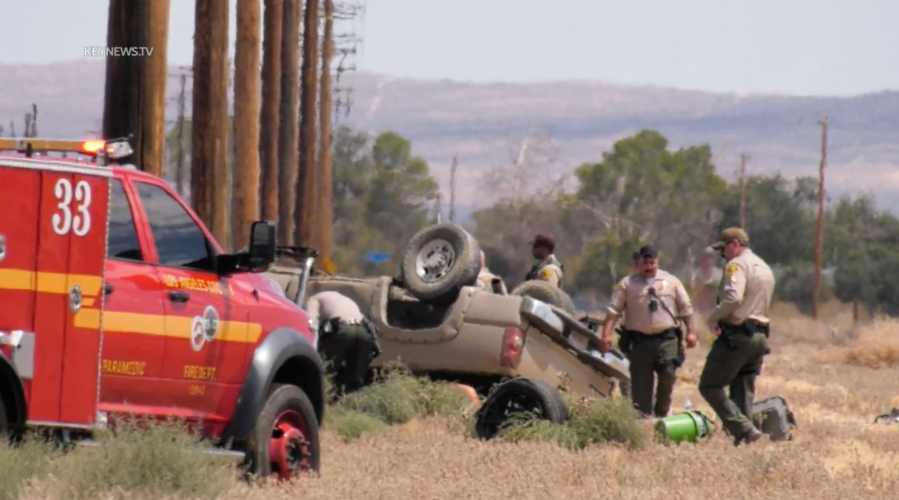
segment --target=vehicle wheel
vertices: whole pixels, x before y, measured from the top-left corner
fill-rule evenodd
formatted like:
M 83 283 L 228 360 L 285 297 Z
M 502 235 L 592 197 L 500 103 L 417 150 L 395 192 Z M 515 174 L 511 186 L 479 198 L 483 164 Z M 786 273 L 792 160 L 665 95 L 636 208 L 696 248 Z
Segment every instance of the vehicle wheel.
M 318 472 L 320 467 L 320 452 L 319 429 L 313 406 L 305 393 L 298 386 L 275 384 L 257 418 L 251 445 L 248 454 L 251 471 L 259 477 L 277 475 L 280 480 L 287 480 L 305 472 Z
M 568 294 L 562 290 L 544 281 L 538 280 L 530 280 L 522 283 L 512 290 L 511 295 L 528 296 L 540 301 L 553 305 L 567 312 L 573 316 L 576 316 L 576 309 L 572 300 Z
M 569 419 L 568 410 L 559 392 L 543 381 L 525 378 L 516 378 L 499 385 L 486 399 L 477 413 L 476 418 L 475 430 L 478 437 L 483 440 L 489 440 L 497 436 L 516 413 L 533 412 L 541 418 L 556 424 L 563 424 Z
M 454 301 L 462 287 L 475 285 L 480 269 L 480 249 L 476 240 L 465 230 L 455 224 L 445 223 L 430 226 L 420 231 L 410 240 L 402 260 L 401 269 L 402 280 L 408 290 L 421 301 L 445 303 Z

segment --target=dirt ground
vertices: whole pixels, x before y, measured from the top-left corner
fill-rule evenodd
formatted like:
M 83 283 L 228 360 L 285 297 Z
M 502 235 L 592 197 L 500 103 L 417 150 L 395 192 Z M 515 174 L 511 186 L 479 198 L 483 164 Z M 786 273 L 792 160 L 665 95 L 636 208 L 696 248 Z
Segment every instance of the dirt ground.
M 733 448 L 731 440 L 719 430 L 707 443 L 667 447 L 654 443 L 641 450 L 630 452 L 614 446 L 597 446 L 574 454 L 551 444 L 535 443 L 521 444 L 481 443 L 450 431 L 442 420 L 417 421 L 347 444 L 325 431 L 323 442 L 323 472 L 320 478 L 303 478 L 293 485 L 250 491 L 236 485 L 227 499 L 430 499 L 577 499 L 581 498 L 648 499 L 863 499 L 896 498 L 899 487 L 899 424 L 872 424 L 874 417 L 899 404 L 899 322 L 878 321 L 852 331 L 851 322 L 842 310 L 835 310 L 820 324 L 782 309 L 772 337 L 772 354 L 768 357 L 758 384 L 758 399 L 777 394 L 786 398 L 794 411 L 799 425 L 792 442 L 760 442 L 750 447 Z M 690 352 L 676 388 L 675 411 L 690 400 L 696 409 L 713 416 L 695 386 L 706 354 L 701 347 Z
M 383 434 L 345 445 L 334 436 L 326 435 L 322 477 L 303 480 L 282 492 L 241 493 L 242 498 L 294 498 L 300 491 L 305 499 L 363 498 L 368 499 L 570 499 L 575 498 L 658 499 L 790 499 L 803 498 L 864 499 L 895 498 L 899 487 L 899 425 L 872 424 L 875 416 L 899 404 L 899 322 L 876 322 L 851 332 L 851 322 L 843 311 L 833 311 L 822 324 L 798 317 L 788 309 L 780 311 L 771 352 L 758 383 L 758 399 L 779 394 L 789 401 L 799 423 L 793 442 L 761 442 L 751 447 L 734 448 L 729 438 L 719 431 L 707 443 L 671 447 L 655 444 L 634 452 L 604 445 L 573 454 L 550 444 L 484 444 L 448 431 L 440 421 L 416 422 L 395 428 Z M 704 361 L 704 349 L 692 350 L 676 389 L 675 406 L 681 409 L 688 398 L 699 411 L 714 415 L 698 393 L 696 382 Z

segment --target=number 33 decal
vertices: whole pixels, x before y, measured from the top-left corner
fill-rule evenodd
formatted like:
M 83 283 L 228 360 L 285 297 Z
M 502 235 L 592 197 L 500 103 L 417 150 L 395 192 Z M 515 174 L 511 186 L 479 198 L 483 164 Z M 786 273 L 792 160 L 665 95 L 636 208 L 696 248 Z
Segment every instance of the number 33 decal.
M 54 190 L 54 196 L 59 202 L 57 206 L 60 212 L 52 215 L 52 223 L 55 233 L 62 236 L 71 232 L 80 237 L 85 236 L 90 231 L 91 221 L 89 209 L 92 200 L 90 185 L 84 180 L 78 182 L 73 189 L 71 182 L 67 178 L 62 178 L 57 181 Z M 73 196 L 76 203 L 75 209 L 77 213 L 73 216 L 72 207 Z

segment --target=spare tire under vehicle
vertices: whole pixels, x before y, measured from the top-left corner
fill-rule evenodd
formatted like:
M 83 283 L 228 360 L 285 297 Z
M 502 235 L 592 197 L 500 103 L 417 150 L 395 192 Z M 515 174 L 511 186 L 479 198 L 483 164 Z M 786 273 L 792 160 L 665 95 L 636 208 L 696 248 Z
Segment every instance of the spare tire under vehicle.
M 538 300 L 557 307 L 567 312 L 573 316 L 576 315 L 576 308 L 572 300 L 568 294 L 559 288 L 545 281 L 539 280 L 530 280 L 522 283 L 513 289 L 510 293 L 510 295 L 528 296 Z
M 462 228 L 454 224 L 446 223 L 430 226 L 420 231 L 412 237 L 407 247 L 401 263 L 401 279 L 407 289 L 419 300 L 437 303 L 449 303 L 455 301 L 462 287 L 475 285 L 480 269 L 480 248 L 475 238 Z
M 559 392 L 548 384 L 540 380 L 525 378 L 516 378 L 507 381 L 496 387 L 483 403 L 476 416 L 475 430 L 478 437 L 483 440 L 490 440 L 497 436 L 515 415 L 528 412 L 534 413 L 536 417 L 558 424 L 564 424 L 569 418 L 568 410 Z

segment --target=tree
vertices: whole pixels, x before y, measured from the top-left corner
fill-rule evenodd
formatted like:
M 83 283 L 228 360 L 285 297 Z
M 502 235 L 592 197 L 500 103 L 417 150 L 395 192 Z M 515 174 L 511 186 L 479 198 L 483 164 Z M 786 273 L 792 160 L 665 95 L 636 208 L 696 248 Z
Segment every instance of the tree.
M 509 141 L 507 161 L 494 166 L 483 174 L 480 184 L 483 189 L 482 197 L 495 200 L 493 207 L 474 212 L 475 226 L 472 230 L 485 253 L 491 271 L 502 277 L 512 286 L 520 282 L 532 260 L 529 243 L 536 232 L 551 232 L 559 236 L 559 217 L 556 200 L 569 176 L 557 174 L 553 166 L 557 159 L 557 148 L 548 129 L 537 128 L 520 137 Z M 563 243 L 558 251 L 564 252 Z
M 626 234 L 620 235 L 611 232 L 608 236 L 591 240 L 585 253 L 574 262 L 573 284 L 577 290 L 594 290 L 603 296 L 609 297 L 617 281 L 629 275 L 633 252 L 645 243 L 633 234 Z
M 164 123 L 163 115 L 165 94 L 166 36 L 168 19 L 168 0 L 152 4 L 149 0 L 110 0 L 107 25 L 107 47 L 147 47 L 157 43 L 150 57 L 107 57 L 106 65 L 103 125 L 103 137 L 107 139 L 132 135 L 131 145 L 135 153 L 126 159 L 139 168 L 161 176 L 162 172 Z
M 235 133 L 235 171 L 233 189 L 232 226 L 233 244 L 234 248 L 242 248 L 249 245 L 251 223 L 259 218 L 259 179 L 260 175 L 259 136 L 259 126 L 260 112 L 259 106 L 260 62 L 260 9 L 259 0 L 237 0 L 237 38 L 236 42 L 234 107 Z
M 854 304 L 855 319 L 858 319 L 858 306 L 862 305 L 873 311 L 893 315 L 899 314 L 899 285 L 894 282 L 892 271 L 897 265 L 894 249 L 899 242 L 899 219 L 888 213 L 877 210 L 872 197 L 868 195 L 841 198 L 830 211 L 826 227 L 828 236 L 825 251 L 835 269 L 834 277 L 836 297 L 841 301 Z
M 428 165 L 423 158 L 412 156 L 410 142 L 395 132 L 384 132 L 375 138 L 372 148 L 373 176 L 369 185 L 367 209 L 365 216 L 366 223 L 393 241 L 405 243 L 419 229 L 428 223 L 429 202 L 433 201 L 436 197 L 438 185 L 430 173 Z
M 580 185 L 575 194 L 565 199 L 567 227 L 576 224 L 580 238 L 578 253 L 583 253 L 587 247 L 596 243 L 595 238 L 608 235 L 610 242 L 631 240 L 648 242 L 656 246 L 668 256 L 667 266 L 679 267 L 689 264 L 686 259 L 692 252 L 707 245 L 711 234 L 722 214 L 718 208 L 727 192 L 727 183 L 716 174 L 710 147 L 704 145 L 668 151 L 668 140 L 656 131 L 644 130 L 635 135 L 616 142 L 610 152 L 604 152 L 602 162 L 584 164 L 575 171 Z
M 260 116 L 260 132 L 261 196 L 262 200 L 261 213 L 263 219 L 274 221 L 279 219 L 278 205 L 279 187 L 279 136 L 280 124 L 279 107 L 281 100 L 281 63 L 283 12 L 283 0 L 264 0 L 264 38 L 262 74 L 262 106 Z
M 165 125 L 166 93 L 168 76 L 167 57 L 167 46 L 170 4 L 169 0 L 154 0 L 147 2 L 148 18 L 147 22 L 148 36 L 147 46 L 154 48 L 152 54 L 139 59 L 145 59 L 146 73 L 143 79 L 143 87 L 142 104 L 145 108 L 142 133 L 143 137 L 141 148 L 141 169 L 160 177 L 165 176 Z
M 779 175 L 773 176 L 752 176 L 747 179 L 747 197 L 746 208 L 747 230 L 754 250 L 771 264 L 779 264 L 788 265 L 797 260 L 813 260 L 814 230 L 817 184 L 817 180 L 809 177 L 801 178 L 791 181 Z M 726 227 L 739 225 L 739 186 L 730 186 L 728 195 L 722 203 L 723 216 L 716 232 Z
M 294 235 L 297 244 L 309 246 L 318 246 L 314 238 L 315 234 L 314 227 L 318 205 L 316 184 L 317 180 L 316 147 L 316 126 L 317 122 L 316 105 L 318 94 L 318 44 L 319 0 L 305 0 L 303 43 L 303 56 L 301 72 L 300 134 L 298 145 L 300 160 L 298 179 L 296 187 L 295 210 L 296 225 Z
M 367 251 L 386 252 L 394 257 L 383 266 L 395 266 L 399 255 L 413 234 L 430 223 L 428 216 L 430 202 L 436 198 L 437 184 L 424 160 L 412 155 L 410 142 L 393 132 L 385 132 L 372 140 L 367 134 L 341 127 L 336 130 L 334 138 L 334 164 L 333 187 L 334 238 L 333 261 L 342 272 L 355 273 L 376 272 L 362 260 Z M 384 267 L 382 272 L 393 273 Z
M 277 237 L 280 242 L 288 245 L 293 243 L 295 199 L 298 169 L 298 124 L 299 70 L 298 66 L 299 48 L 299 28 L 302 8 L 301 0 L 284 0 L 282 17 L 281 72 L 281 92 L 278 146 L 278 162 L 279 166 L 278 185 L 278 226 Z
M 192 121 L 188 118 L 183 118 L 182 121 L 177 121 L 167 130 L 165 142 L 166 146 L 167 170 L 168 174 L 166 180 L 177 186 L 177 178 L 173 178 L 175 173 L 175 167 L 177 166 L 179 153 L 183 155 L 183 161 L 190 164 L 192 160 L 191 156 L 192 130 L 193 126 Z M 231 132 L 234 128 L 234 119 L 233 115 L 229 115 L 227 120 L 229 133 L 228 138 L 229 143 L 233 143 L 233 135 Z M 228 169 L 233 171 L 235 159 L 233 154 L 227 157 Z M 192 201 L 190 193 L 182 194 L 188 201 Z M 186 182 L 190 183 L 189 174 Z
M 332 108 L 331 62 L 334 51 L 334 36 L 333 32 L 334 12 L 334 0 L 324 0 L 325 16 L 323 35 L 320 92 L 320 144 L 319 149 L 320 159 L 319 164 L 320 174 L 316 189 L 319 194 L 317 215 L 314 226 L 318 229 L 317 245 L 325 262 L 329 262 L 332 244 L 332 227 L 333 215 L 331 207 L 333 194 L 332 154 Z
M 218 242 L 226 244 L 228 235 L 227 206 L 228 177 L 227 162 L 229 123 L 227 116 L 228 100 L 227 96 L 229 75 L 228 60 L 228 3 L 217 0 L 196 0 L 193 72 L 193 81 L 191 198 L 197 214 L 210 229 Z

